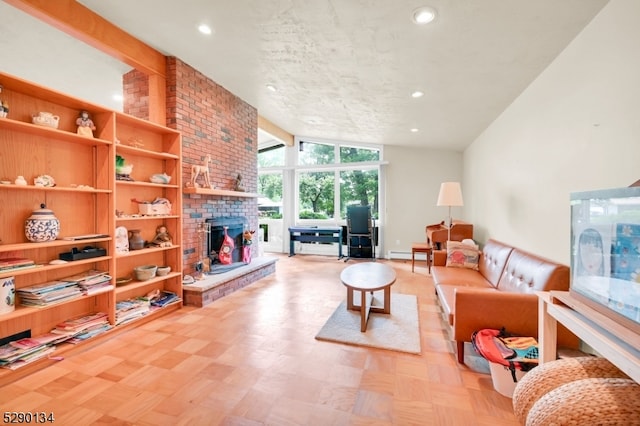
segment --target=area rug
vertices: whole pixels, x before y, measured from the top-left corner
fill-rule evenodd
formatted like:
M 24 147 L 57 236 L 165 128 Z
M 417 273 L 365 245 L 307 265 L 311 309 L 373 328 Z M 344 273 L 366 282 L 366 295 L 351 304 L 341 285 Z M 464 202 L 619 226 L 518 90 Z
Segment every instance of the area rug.
M 320 340 L 392 350 L 416 354 L 421 353 L 417 297 L 413 295 L 407 295 L 393 293 L 391 299 L 391 314 L 370 313 L 366 332 L 360 332 L 360 312 L 346 309 L 346 300 L 340 304 L 319 332 L 314 338 Z M 381 305 L 379 298 L 374 298 L 376 304 Z

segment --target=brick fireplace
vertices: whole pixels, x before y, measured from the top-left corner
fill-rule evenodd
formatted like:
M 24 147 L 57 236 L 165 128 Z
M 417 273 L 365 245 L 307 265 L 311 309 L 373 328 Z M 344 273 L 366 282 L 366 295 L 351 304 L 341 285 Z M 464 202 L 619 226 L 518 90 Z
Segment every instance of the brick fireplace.
M 174 57 L 167 57 L 167 126 L 182 132 L 183 173 L 182 182 L 190 182 L 192 165 L 201 164 L 206 155 L 211 155 L 212 160 L 209 166 L 210 180 L 216 189 L 233 190 L 238 174 L 242 175 L 243 189 L 249 193 L 257 193 L 257 130 L 258 114 L 255 108 L 185 63 Z M 208 249 L 206 243 L 203 249 L 197 231 L 202 223 L 213 218 L 234 217 L 244 217 L 249 230 L 258 230 L 258 215 L 257 198 L 198 194 L 183 194 L 183 273 L 194 275 L 196 264 L 207 255 L 199 251 Z M 124 112 L 146 119 L 148 115 L 148 80 L 145 74 L 134 69 L 123 77 L 125 98 Z M 219 284 L 234 289 L 248 284 L 275 270 L 275 265 L 269 264 L 257 271 L 249 271 L 256 277 L 248 280 L 242 276 L 230 278 L 231 282 Z M 253 245 L 253 254 L 257 253 L 257 246 Z

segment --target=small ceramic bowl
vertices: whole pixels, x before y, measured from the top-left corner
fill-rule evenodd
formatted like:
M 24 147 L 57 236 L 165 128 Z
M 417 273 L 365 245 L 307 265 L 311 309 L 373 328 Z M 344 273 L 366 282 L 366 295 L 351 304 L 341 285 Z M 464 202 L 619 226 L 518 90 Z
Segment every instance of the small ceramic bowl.
M 169 266 L 159 266 L 157 269 L 157 276 L 165 276 L 171 271 L 171 267 Z
M 134 268 L 134 272 L 137 280 L 142 281 L 148 280 L 156 276 L 157 269 L 157 265 L 145 265 Z

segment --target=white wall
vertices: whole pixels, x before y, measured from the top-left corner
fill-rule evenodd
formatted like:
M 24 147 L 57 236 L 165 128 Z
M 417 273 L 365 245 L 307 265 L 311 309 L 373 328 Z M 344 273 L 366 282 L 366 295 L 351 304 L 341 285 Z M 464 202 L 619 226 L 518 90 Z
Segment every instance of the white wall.
M 383 233 L 384 249 L 379 254 L 386 257 L 388 250 L 410 252 L 412 241 L 426 241 L 425 226 L 445 220 L 449 210 L 445 207 L 437 207 L 436 204 L 441 182 L 448 181 L 462 181 L 462 153 L 450 151 L 389 146 L 384 147 L 384 159 L 389 162 L 384 171 L 386 178 L 385 195 L 386 199 L 385 226 Z M 454 207 L 451 215 L 457 219 L 464 219 L 462 208 Z M 466 195 L 466 187 L 462 185 L 463 199 Z
M 574 191 L 628 186 L 640 178 L 640 59 L 638 44 L 640 37 L 640 2 L 636 0 L 612 0 L 555 60 L 521 95 L 464 153 L 464 175 L 465 217 L 475 224 L 475 238 L 483 243 L 488 238 L 495 238 L 568 264 L 570 252 L 569 194 Z

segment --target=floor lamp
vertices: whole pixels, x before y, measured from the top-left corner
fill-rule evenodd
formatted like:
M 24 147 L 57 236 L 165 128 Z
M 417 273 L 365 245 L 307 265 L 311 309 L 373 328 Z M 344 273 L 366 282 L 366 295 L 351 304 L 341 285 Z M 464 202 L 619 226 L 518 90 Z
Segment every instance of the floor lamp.
M 450 241 L 450 236 L 452 224 L 451 207 L 458 206 L 463 206 L 463 201 L 460 183 L 458 182 L 443 182 L 441 185 L 439 194 L 437 202 L 437 206 L 447 206 L 449 211 L 448 212 L 449 219 L 448 228 L 448 237 L 447 241 Z

